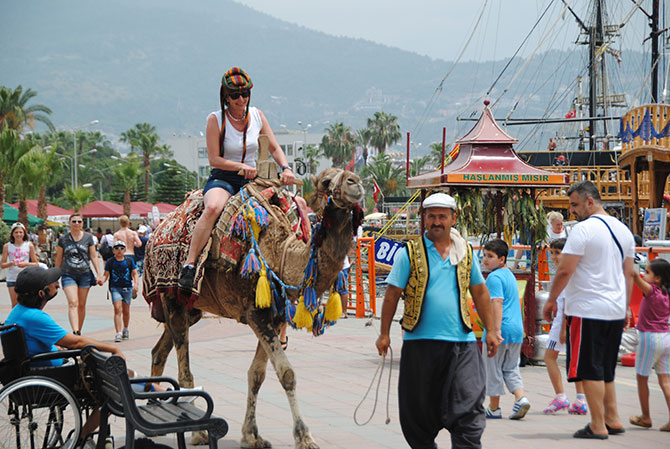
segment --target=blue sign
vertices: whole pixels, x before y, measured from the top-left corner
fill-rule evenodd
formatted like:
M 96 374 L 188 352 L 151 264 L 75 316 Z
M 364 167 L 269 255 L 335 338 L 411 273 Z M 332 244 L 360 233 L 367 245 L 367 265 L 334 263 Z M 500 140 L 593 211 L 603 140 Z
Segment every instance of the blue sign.
M 383 264 L 392 265 L 399 250 L 403 248 L 404 244 L 405 243 L 381 237 L 375 241 L 375 261 Z

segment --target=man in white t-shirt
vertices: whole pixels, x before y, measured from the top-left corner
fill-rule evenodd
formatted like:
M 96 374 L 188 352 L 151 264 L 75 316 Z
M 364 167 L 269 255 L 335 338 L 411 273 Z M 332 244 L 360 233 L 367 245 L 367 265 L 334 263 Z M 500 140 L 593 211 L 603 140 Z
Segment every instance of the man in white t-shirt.
M 617 356 L 633 285 L 635 244 L 632 233 L 623 223 L 606 213 L 602 205 L 597 187 L 589 181 L 582 181 L 572 185 L 568 191 L 570 210 L 579 221 L 572 229 L 567 239 L 552 287 L 549 299 L 543 311 L 544 318 L 551 321 L 556 312 L 556 299 L 562 291 L 565 296 L 565 312 L 568 322 L 568 382 L 582 381 L 591 415 L 591 422 L 574 434 L 575 438 L 607 439 L 609 435 L 623 434 L 624 430 L 617 411 L 614 378 Z

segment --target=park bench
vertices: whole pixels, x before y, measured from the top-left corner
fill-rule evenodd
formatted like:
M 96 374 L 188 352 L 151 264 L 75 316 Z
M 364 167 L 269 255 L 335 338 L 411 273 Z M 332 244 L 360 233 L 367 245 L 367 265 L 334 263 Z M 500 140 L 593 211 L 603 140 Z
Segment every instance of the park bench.
M 126 418 L 126 449 L 134 449 L 135 431 L 139 431 L 149 437 L 177 433 L 178 449 L 186 449 L 184 432 L 206 430 L 209 435 L 209 447 L 213 449 L 217 448 L 218 440 L 227 434 L 228 423 L 223 419 L 212 416 L 214 404 L 210 395 L 204 391 L 180 390 L 177 381 L 168 377 L 129 378 L 125 360 L 117 355 L 110 356 L 104 355 L 93 347 L 86 347 L 82 353 L 82 358 L 92 372 L 97 396 L 101 406 L 100 431 L 97 448 L 103 449 L 108 430 L 108 419 L 110 414 Z M 133 390 L 130 384 L 167 382 L 173 386 L 174 391 L 156 392 L 138 392 Z M 179 398 L 201 396 L 207 403 L 207 409 L 203 410 L 188 401 L 180 402 Z

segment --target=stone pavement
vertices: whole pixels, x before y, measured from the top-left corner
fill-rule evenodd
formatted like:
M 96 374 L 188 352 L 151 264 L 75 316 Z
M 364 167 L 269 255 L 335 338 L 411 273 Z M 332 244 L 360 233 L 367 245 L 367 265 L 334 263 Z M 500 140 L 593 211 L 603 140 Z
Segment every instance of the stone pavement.
M 407 448 L 399 428 L 397 405 L 397 376 L 401 337 L 398 324 L 393 326 L 392 338 L 394 353 L 389 407 L 391 423 L 385 425 L 386 375 L 380 389 L 376 412 L 370 423 L 362 427 L 354 424 L 353 413 L 368 387 L 379 362 L 374 345 L 379 322 L 350 318 L 341 321 L 317 339 L 304 332 L 289 330 L 288 356 L 297 374 L 297 395 L 303 417 L 321 448 Z M 532 409 L 522 421 L 501 420 L 489 421 L 483 439 L 483 447 L 507 448 L 532 447 L 545 449 L 560 448 L 670 448 L 670 434 L 657 431 L 668 419 L 668 411 L 656 379 L 650 379 L 652 417 L 655 427 L 646 431 L 628 424 L 628 416 L 639 413 L 634 368 L 619 367 L 616 381 L 619 409 L 627 431 L 623 436 L 611 436 L 607 441 L 577 440 L 570 435 L 588 422 L 588 416 L 571 416 L 566 413 L 555 416 L 544 416 L 541 411 L 554 396 L 544 367 L 532 366 L 521 370 Z M 215 403 L 215 414 L 226 418 L 231 430 L 219 443 L 220 448 L 238 448 L 246 402 L 247 372 L 255 351 L 256 338 L 247 327 L 227 319 L 208 318 L 198 323 L 191 331 L 191 366 L 196 383 L 212 395 Z M 293 448 L 291 415 L 286 397 L 273 371 L 269 372 L 259 395 L 257 420 L 260 434 L 277 448 Z M 131 367 L 145 375 L 150 373 L 150 352 L 163 328 L 151 320 L 146 303 L 140 297 L 132 306 L 130 340 L 119 343 Z M 106 297 L 106 287 L 94 287 L 89 296 L 84 334 L 108 342 L 113 342 L 112 307 Z M 68 331 L 65 298 L 62 290 L 45 308 Z M 124 444 L 124 421 L 113 417 L 112 426 L 117 448 Z M 9 312 L 9 295 L 3 282 L 0 286 L 0 320 Z M 365 421 L 372 412 L 374 389 L 359 412 L 359 421 Z M 168 362 L 165 375 L 177 377 L 176 358 L 173 353 Z M 449 432 L 442 431 L 436 439 L 440 448 L 450 448 Z M 509 394 L 501 400 L 504 415 L 511 411 L 513 397 Z M 167 435 L 155 440 L 176 448 L 176 438 Z M 568 385 L 568 395 L 574 398 L 574 389 Z

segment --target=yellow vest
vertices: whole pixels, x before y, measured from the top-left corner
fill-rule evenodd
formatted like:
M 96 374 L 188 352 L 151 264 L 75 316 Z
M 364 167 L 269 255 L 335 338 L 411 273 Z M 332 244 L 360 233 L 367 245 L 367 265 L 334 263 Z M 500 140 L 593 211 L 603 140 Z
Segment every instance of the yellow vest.
M 407 331 L 411 332 L 419 322 L 424 298 L 429 282 L 429 268 L 427 251 L 422 238 L 408 241 L 407 248 L 410 264 L 410 273 L 407 285 L 404 290 L 404 298 L 405 304 L 403 317 L 400 325 Z M 466 255 L 456 266 L 457 284 L 459 292 L 461 319 L 466 332 L 470 332 L 472 328 L 468 303 L 467 293 L 470 283 L 472 260 L 472 247 L 466 243 Z

